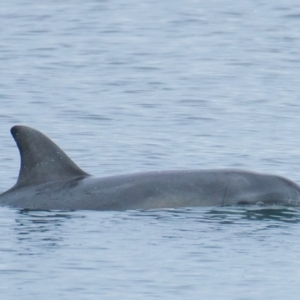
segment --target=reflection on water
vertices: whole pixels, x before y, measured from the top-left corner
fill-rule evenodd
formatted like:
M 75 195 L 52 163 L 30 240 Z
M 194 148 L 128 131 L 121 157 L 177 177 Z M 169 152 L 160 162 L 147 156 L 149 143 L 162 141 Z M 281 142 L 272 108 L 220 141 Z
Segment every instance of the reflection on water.
M 23 243 L 26 245 L 26 249 L 22 254 L 32 254 L 36 245 L 38 249 L 48 249 L 55 248 L 59 247 L 62 243 L 64 239 L 64 231 L 63 227 L 64 223 L 72 218 L 76 218 L 83 217 L 78 215 L 71 212 L 59 211 L 40 211 L 20 210 L 17 214 L 15 220 L 14 232 L 16 233 L 16 237 L 19 243 Z
M 286 277 L 292 273 L 294 279 L 299 269 L 297 262 L 299 250 L 298 238 L 300 214 L 296 209 L 277 207 L 241 207 L 216 207 L 117 212 L 85 211 L 70 212 L 66 211 L 31 211 L 2 208 L 0 223 L 3 232 L 0 238 L 0 276 L 5 288 L 5 295 L 12 293 L 15 297 L 19 291 L 9 287 L 10 282 L 28 292 L 28 299 L 39 299 L 46 295 L 46 299 L 70 299 L 78 292 L 79 286 L 86 295 L 92 291 L 98 297 L 99 287 L 107 300 L 112 294 L 119 298 L 122 294 L 129 295 L 126 299 L 134 299 L 133 295 L 144 295 L 156 291 L 152 298 L 159 298 L 158 294 L 164 294 L 167 298 L 178 299 L 194 297 L 175 297 L 180 291 L 193 290 L 199 291 L 200 298 L 212 299 L 209 294 L 210 288 L 216 286 L 222 291 L 228 286 L 237 290 L 241 296 L 253 291 L 259 291 L 261 286 L 280 285 L 284 289 L 290 285 L 281 280 L 282 276 Z M 168 285 L 170 281 L 174 287 L 172 295 L 168 294 Z M 207 296 L 198 282 L 203 282 L 203 288 L 207 287 Z M 57 295 L 69 291 L 64 298 Z M 292 287 L 296 292 L 298 285 L 292 283 Z M 252 299 L 258 299 L 259 295 L 254 295 Z M 226 273 L 226 277 L 217 275 Z M 263 297 L 270 300 L 275 297 Z M 238 282 L 233 287 L 231 282 Z M 229 300 L 235 297 L 224 297 Z
M 240 207 L 224 208 L 226 209 L 221 208 L 217 208 L 213 209 L 206 214 L 209 218 L 226 222 L 230 222 L 234 223 L 235 220 L 263 221 L 277 221 L 285 223 L 300 223 L 300 211 L 296 209 L 292 208 L 272 206 L 273 207 L 261 207 L 251 206 L 249 207 Z
M 82 235 L 89 239 L 90 235 L 95 234 L 97 238 L 104 241 L 106 236 L 107 243 L 112 243 L 112 240 L 120 238 L 119 233 L 120 227 L 132 236 L 134 231 L 138 230 L 135 228 L 146 228 L 151 231 L 155 228 L 159 231 L 168 231 L 168 236 L 173 236 L 175 239 L 182 238 L 181 232 L 186 232 L 183 237 L 187 238 L 187 234 L 192 234 L 196 237 L 200 234 L 208 234 L 215 233 L 218 231 L 228 234 L 233 229 L 238 231 L 234 234 L 245 236 L 251 234 L 257 230 L 267 230 L 274 227 L 288 230 L 289 224 L 296 224 L 300 223 L 300 211 L 296 209 L 276 206 L 269 207 L 249 206 L 236 206 L 234 207 L 222 207 L 167 209 L 140 211 L 142 210 L 120 212 L 82 211 L 77 212 L 61 211 L 33 211 L 25 210 L 15 211 L 13 227 L 12 228 L 13 236 L 18 246 L 18 254 L 23 255 L 41 255 L 50 252 L 56 251 L 63 248 L 70 242 L 71 234 Z M 95 243 L 94 247 L 103 250 L 107 245 Z M 91 240 L 86 243 L 92 243 Z
M 244 220 L 255 221 L 276 221 L 286 223 L 300 223 L 300 210 L 296 208 L 291 208 L 279 206 L 268 206 L 264 207 L 258 206 L 229 206 L 231 207 L 197 208 L 164 209 L 163 210 L 133 211 L 130 214 L 131 217 L 152 217 L 156 219 L 195 219 L 202 222 L 211 222 L 223 224 L 225 223 L 230 224 Z

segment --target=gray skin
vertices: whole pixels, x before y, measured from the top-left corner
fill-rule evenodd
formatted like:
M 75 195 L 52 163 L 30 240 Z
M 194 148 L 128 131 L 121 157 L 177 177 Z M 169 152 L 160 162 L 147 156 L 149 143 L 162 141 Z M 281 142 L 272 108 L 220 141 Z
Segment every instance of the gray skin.
M 238 170 L 225 169 L 217 170 L 167 171 L 150 172 L 99 178 L 92 177 L 81 169 L 55 144 L 47 137 L 37 130 L 24 126 L 15 126 L 10 130 L 19 148 L 21 159 L 21 166 L 17 182 L 12 188 L 0 195 L 0 205 L 6 205 L 17 208 L 39 210 L 119 210 L 150 209 L 207 206 L 220 206 L 246 204 L 283 205 L 300 206 L 300 187 L 295 183 L 283 177 Z

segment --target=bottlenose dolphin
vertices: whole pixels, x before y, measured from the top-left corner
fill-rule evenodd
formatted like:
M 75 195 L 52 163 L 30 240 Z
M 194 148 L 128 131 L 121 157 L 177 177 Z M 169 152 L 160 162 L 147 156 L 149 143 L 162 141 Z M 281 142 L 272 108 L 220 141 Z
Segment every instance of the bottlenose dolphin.
M 246 204 L 254 204 L 300 206 L 300 186 L 288 179 L 273 175 L 263 174 L 240 170 L 229 169 L 149 172 L 98 178 L 93 177 L 79 168 L 58 146 L 42 133 L 32 128 L 24 126 L 13 126 L 11 132 L 19 149 L 21 160 L 21 165 L 18 180 L 12 188 L 0 195 L 0 204 L 18 208 L 37 210 L 119 210 L 152 209 L 205 206 L 220 206 Z

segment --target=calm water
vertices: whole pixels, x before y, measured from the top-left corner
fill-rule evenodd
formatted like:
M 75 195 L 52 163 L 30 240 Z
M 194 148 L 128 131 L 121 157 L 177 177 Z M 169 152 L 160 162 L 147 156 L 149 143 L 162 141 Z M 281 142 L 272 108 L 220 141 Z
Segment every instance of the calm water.
M 300 4 L 296 1 L 214 1 L 149 1 L 50 1 L 42 2 L 17 0 L 0 4 L 0 141 L 0 191 L 4 191 L 15 183 L 19 169 L 19 154 L 8 130 L 15 124 L 25 124 L 41 130 L 55 141 L 87 172 L 99 176 L 162 169 L 192 169 L 230 167 L 268 172 L 288 177 L 300 183 L 299 163 L 300 109 Z M 32 212 L 15 210 L 2 207 L 0 211 L 0 299 L 209 299 L 298 299 L 300 291 L 300 211 L 276 207 L 268 208 L 248 207 L 117 212 Z

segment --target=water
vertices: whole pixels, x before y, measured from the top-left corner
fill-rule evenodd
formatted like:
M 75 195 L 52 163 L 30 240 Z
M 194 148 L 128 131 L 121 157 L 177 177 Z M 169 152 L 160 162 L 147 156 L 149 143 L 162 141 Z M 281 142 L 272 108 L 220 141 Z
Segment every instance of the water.
M 15 183 L 19 168 L 19 154 L 8 130 L 15 124 L 25 124 L 41 130 L 55 141 L 87 172 L 100 176 L 151 170 L 231 167 L 262 171 L 282 175 L 300 183 L 299 167 L 300 89 L 299 68 L 300 40 L 299 31 L 300 7 L 297 1 L 272 2 L 266 1 L 208 1 L 144 1 L 139 3 L 124 1 L 73 1 L 37 3 L 33 1 L 16 1 L 0 4 L 0 75 L 0 162 L 0 191 L 4 191 Z M 25 212 L 2 207 L 0 211 L 1 234 L 0 277 L 0 294 L 2 299 L 125 299 L 200 299 L 299 299 L 299 209 L 249 207 L 167 210 L 144 212 Z
M 6 217 L 1 217 L 1 293 L 16 298 L 21 295 L 25 299 L 53 298 L 68 299 L 72 296 L 78 299 L 92 299 L 96 298 L 113 299 L 119 298 L 126 299 L 152 299 L 164 296 L 171 299 L 193 298 L 236 299 L 279 299 L 288 296 L 289 299 L 297 299 L 299 288 L 299 227 L 300 216 L 299 211 L 284 209 L 220 209 L 190 209 L 123 213 L 117 212 L 23 212 L 4 210 Z

